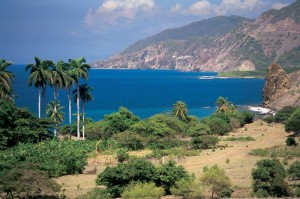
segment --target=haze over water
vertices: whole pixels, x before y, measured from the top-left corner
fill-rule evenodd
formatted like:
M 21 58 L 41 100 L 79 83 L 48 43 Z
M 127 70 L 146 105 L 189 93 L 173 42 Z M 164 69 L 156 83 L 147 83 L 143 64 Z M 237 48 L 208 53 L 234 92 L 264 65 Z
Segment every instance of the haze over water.
M 189 114 L 195 115 L 201 118 L 209 115 L 215 111 L 215 102 L 220 95 L 227 98 L 235 104 L 245 106 L 247 105 L 258 106 L 262 104 L 262 92 L 265 80 L 261 79 L 232 79 L 200 78 L 204 76 L 216 76 L 216 73 L 198 72 L 187 72 L 160 70 L 106 70 L 92 69 L 89 73 L 89 79 L 87 83 L 94 89 L 92 93 L 94 100 L 86 105 L 86 117 L 91 117 L 95 121 L 101 119 L 107 114 L 117 111 L 120 106 L 125 106 L 142 118 L 146 118 L 155 114 L 173 110 L 172 106 L 175 102 L 180 100 L 185 102 L 188 106 Z M 13 65 L 10 69 L 15 75 L 14 87 L 17 97 L 16 102 L 19 107 L 26 107 L 32 112 L 37 113 L 38 90 L 34 87 L 28 87 L 27 84 L 29 73 L 24 71 L 25 65 Z M 66 120 L 68 122 L 68 116 L 67 95 L 65 90 L 60 89 L 59 99 L 64 108 Z M 47 88 L 47 103 L 53 99 L 53 88 Z M 76 113 L 76 107 L 73 102 L 73 113 Z

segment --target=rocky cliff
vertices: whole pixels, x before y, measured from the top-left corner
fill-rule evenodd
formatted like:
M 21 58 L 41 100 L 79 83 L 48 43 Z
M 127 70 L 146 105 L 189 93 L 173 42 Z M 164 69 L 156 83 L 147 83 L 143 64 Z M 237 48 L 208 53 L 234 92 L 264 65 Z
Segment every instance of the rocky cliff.
M 171 30 L 167 30 L 155 36 L 139 41 L 132 45 L 122 52 L 105 61 L 92 63 L 92 66 L 99 68 L 118 68 L 141 69 L 174 69 L 188 71 L 240 71 L 265 70 L 274 61 L 286 67 L 292 67 L 299 66 L 300 60 L 300 0 L 295 3 L 280 10 L 271 10 L 263 14 L 254 21 L 239 17 L 218 17 L 193 23 L 183 27 Z
M 300 105 L 300 71 L 294 73 L 288 74 L 277 64 L 274 63 L 268 67 L 268 72 L 266 76 L 266 83 L 263 92 L 264 106 L 268 108 L 272 108 L 273 109 L 278 110 L 285 106 L 296 106 Z

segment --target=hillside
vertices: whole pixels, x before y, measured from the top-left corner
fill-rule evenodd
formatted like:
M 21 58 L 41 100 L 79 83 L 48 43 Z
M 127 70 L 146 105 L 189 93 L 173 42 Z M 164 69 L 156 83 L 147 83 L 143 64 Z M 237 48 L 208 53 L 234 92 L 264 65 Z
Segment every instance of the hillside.
M 252 190 L 251 185 L 251 172 L 254 167 L 256 162 L 262 158 L 257 156 L 249 155 L 249 152 L 254 149 L 272 147 L 274 146 L 285 145 L 285 141 L 288 134 L 286 133 L 282 124 L 268 124 L 261 121 L 257 121 L 251 124 L 247 124 L 244 128 L 239 129 L 235 132 L 230 133 L 228 136 L 224 136 L 223 139 L 230 137 L 242 137 L 249 136 L 253 137 L 255 141 L 242 142 L 232 141 L 222 141 L 223 143 L 228 145 L 229 147 L 225 149 L 219 149 L 212 151 L 211 149 L 203 150 L 199 156 L 188 157 L 180 159 L 176 159 L 177 163 L 183 166 L 191 173 L 194 173 L 197 178 L 201 175 L 204 167 L 216 164 L 220 165 L 221 167 L 225 169 L 226 173 L 230 178 L 232 182 L 234 191 L 233 197 L 249 197 Z M 87 172 L 97 167 L 97 173 L 101 173 L 107 165 L 112 166 L 118 164 L 114 155 L 98 155 L 100 156 L 90 158 L 89 163 L 84 174 L 63 176 L 55 180 L 64 187 L 63 188 L 67 197 L 74 198 L 79 195 L 81 195 L 89 191 L 95 187 L 96 174 L 92 174 Z M 137 156 L 144 156 L 152 151 L 134 151 L 129 154 Z M 151 160 L 157 164 L 161 159 L 159 160 Z M 290 162 L 294 161 L 300 158 L 295 158 Z M 168 160 L 167 156 L 164 160 Z
M 300 59 L 300 21 L 299 17 L 300 2 L 299 0 L 289 6 L 285 7 L 280 10 L 271 10 L 264 13 L 253 21 L 245 18 L 234 16 L 224 17 L 217 17 L 192 23 L 188 25 L 179 28 L 166 30 L 156 35 L 137 42 L 130 46 L 122 52 L 110 58 L 109 60 L 92 63 L 93 67 L 100 68 L 118 68 L 141 69 L 173 69 L 187 71 L 241 71 L 264 70 L 274 61 L 288 68 L 299 67 Z

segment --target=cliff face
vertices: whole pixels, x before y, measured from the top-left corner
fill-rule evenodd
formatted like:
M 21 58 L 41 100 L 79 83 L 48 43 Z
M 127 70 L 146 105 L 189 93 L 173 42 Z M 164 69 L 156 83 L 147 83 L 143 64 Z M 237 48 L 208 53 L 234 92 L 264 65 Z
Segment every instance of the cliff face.
M 264 105 L 265 107 L 274 109 L 278 110 L 285 106 L 296 106 L 300 105 L 300 72 L 292 73 L 287 75 L 283 69 L 277 64 L 273 63 L 273 64 L 269 66 L 267 75 L 266 76 L 266 83 L 263 91 Z
M 177 29 L 164 31 L 158 35 L 139 41 L 132 45 L 122 52 L 112 57 L 106 61 L 92 63 L 93 67 L 100 68 L 118 68 L 141 69 L 174 69 L 188 71 L 241 71 L 264 70 L 274 61 L 286 67 L 293 67 L 300 62 L 300 2 L 299 0 L 293 4 L 280 10 L 271 10 L 262 14 L 259 18 L 254 21 L 239 17 L 218 17 L 194 23 Z

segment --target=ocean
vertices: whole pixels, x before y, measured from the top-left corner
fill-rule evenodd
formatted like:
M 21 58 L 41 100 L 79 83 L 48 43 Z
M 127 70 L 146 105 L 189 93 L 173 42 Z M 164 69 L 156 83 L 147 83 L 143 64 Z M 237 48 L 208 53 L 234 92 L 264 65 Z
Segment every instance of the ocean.
M 92 96 L 95 98 L 85 106 L 86 112 L 86 117 L 89 117 L 96 121 L 103 119 L 104 115 L 117 111 L 120 106 L 124 106 L 143 119 L 159 113 L 167 112 L 172 110 L 172 105 L 177 101 L 181 100 L 187 104 L 190 115 L 195 115 L 200 118 L 208 116 L 214 112 L 216 108 L 215 103 L 218 97 L 222 96 L 233 102 L 235 105 L 244 106 L 260 106 L 262 103 L 262 90 L 266 80 L 255 78 L 217 78 L 217 73 L 209 72 L 184 72 L 172 70 L 113 70 L 91 69 L 89 73 L 89 79 L 86 83 L 93 88 Z M 14 89 L 17 96 L 16 103 L 19 107 L 24 107 L 37 115 L 38 90 L 34 87 L 27 86 L 29 72 L 25 72 L 25 65 L 14 65 L 8 69 L 15 74 Z M 61 89 L 59 92 L 59 100 L 64 107 L 65 117 L 68 122 L 68 116 L 67 95 L 65 90 Z M 47 103 L 53 99 L 53 88 L 47 87 Z M 76 106 L 73 101 L 72 108 L 74 114 L 76 111 Z

